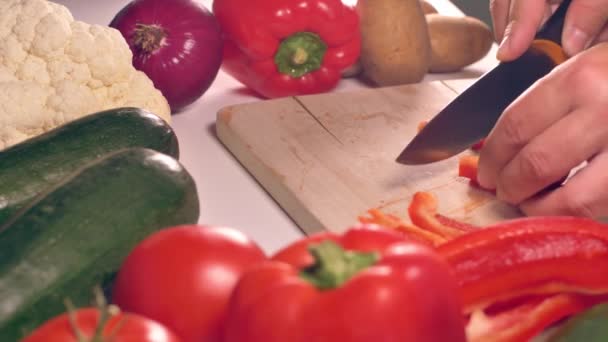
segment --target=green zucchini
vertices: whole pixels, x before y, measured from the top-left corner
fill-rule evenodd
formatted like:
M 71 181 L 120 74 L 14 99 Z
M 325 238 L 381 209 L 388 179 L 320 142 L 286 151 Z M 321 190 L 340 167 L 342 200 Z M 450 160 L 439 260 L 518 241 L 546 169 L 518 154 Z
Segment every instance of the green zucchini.
M 197 223 L 199 215 L 199 203 L 195 183 L 185 168 L 174 158 L 151 149 L 131 148 L 110 154 L 89 164 L 38 196 L 0 228 L 0 341 L 16 341 L 45 321 L 65 311 L 64 298 L 70 298 L 77 307 L 90 304 L 92 289 L 117 272 L 122 262 L 134 246 L 154 231 L 176 225 Z
M 38 136 L 34 137 L 0 152 L 0 225 L 35 196 L 79 167 L 110 152 L 125 148 L 136 147 L 149 148 L 179 158 L 179 150 L 177 138 L 171 127 L 158 116 L 138 108 L 127 107 L 114 109 L 96 113 L 80 118 Z

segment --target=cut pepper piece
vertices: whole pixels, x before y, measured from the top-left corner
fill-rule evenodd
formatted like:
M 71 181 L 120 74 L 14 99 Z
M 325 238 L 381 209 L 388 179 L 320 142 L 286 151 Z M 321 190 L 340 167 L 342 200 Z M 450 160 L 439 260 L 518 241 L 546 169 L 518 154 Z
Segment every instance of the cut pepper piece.
M 477 174 L 479 157 L 474 155 L 465 155 L 460 157 L 458 167 L 458 176 L 468 178 L 471 182 L 477 184 Z
M 532 294 L 553 294 L 567 292 L 587 294 L 608 294 L 608 225 L 587 218 L 571 217 L 528 217 L 506 221 L 455 238 L 437 247 L 438 252 L 443 255 L 452 267 L 460 289 L 462 302 L 465 314 L 487 307 L 493 303 Z
M 373 209 L 368 210 L 368 216 L 359 216 L 358 221 L 364 224 L 375 224 L 387 228 L 397 230 L 409 238 L 419 241 L 432 246 L 436 246 L 446 241 L 446 239 L 439 235 L 423 229 L 412 224 L 406 223 L 396 216 L 383 213 L 378 209 Z
M 437 219 L 437 209 L 438 205 L 436 197 L 432 194 L 428 192 L 416 192 L 408 208 L 408 213 L 412 222 L 417 226 L 441 236 L 447 239 L 450 239 L 463 234 L 466 232 L 458 228 L 442 224 L 440 220 Z
M 473 312 L 467 325 L 467 342 L 503 342 L 528 341 L 537 336 L 549 327 L 563 319 L 576 314 L 598 303 L 607 300 L 606 296 L 585 296 L 573 294 L 559 294 L 546 297 L 539 297 L 526 301 L 521 304 L 497 313 L 487 314 L 482 311 Z
M 475 151 L 479 151 L 483 148 L 485 141 L 485 139 L 482 139 L 478 141 L 478 142 L 473 145 L 472 145 L 471 149 Z

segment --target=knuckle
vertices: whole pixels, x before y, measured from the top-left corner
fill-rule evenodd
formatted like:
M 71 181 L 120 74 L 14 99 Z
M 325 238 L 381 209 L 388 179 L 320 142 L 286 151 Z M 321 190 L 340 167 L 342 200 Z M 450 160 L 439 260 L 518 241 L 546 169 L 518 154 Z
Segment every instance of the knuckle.
M 502 137 L 501 141 L 506 147 L 513 150 L 517 150 L 523 147 L 527 143 L 527 139 L 524 132 L 525 123 L 516 115 L 512 115 L 511 111 L 507 111 L 503 116 L 501 123 L 502 133 Z
M 523 150 L 519 159 L 519 170 L 522 176 L 523 177 L 533 183 L 538 184 L 544 183 L 549 180 L 552 175 L 550 171 L 551 157 L 549 153 L 543 150 L 535 149 L 530 149 Z
M 608 94 L 608 83 L 606 80 L 605 74 L 599 71 L 608 69 L 608 64 L 605 58 L 598 58 L 606 56 L 606 53 L 592 53 L 592 51 L 587 51 L 577 60 L 573 67 L 568 84 L 573 85 L 573 90 L 579 93 L 577 95 L 583 99 L 589 99 L 595 101 L 602 100 L 606 101 L 606 97 Z M 604 48 L 602 49 L 608 52 L 608 49 Z
M 585 217 L 594 218 L 595 213 L 593 209 L 593 205 L 592 200 L 589 196 L 585 196 L 577 195 L 570 194 L 568 197 L 563 198 L 566 212 L 571 215 Z

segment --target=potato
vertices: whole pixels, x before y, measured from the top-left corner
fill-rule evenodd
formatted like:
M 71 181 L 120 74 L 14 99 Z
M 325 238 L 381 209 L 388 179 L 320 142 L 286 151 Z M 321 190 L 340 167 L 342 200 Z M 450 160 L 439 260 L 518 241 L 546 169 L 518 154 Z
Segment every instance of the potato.
M 473 17 L 455 17 L 436 14 L 428 14 L 426 17 L 430 38 L 431 48 L 431 59 L 429 71 L 433 73 L 454 72 L 482 59 L 489 51 L 493 43 L 493 35 L 490 28 L 485 23 L 478 19 Z
M 427 14 L 438 13 L 438 12 L 435 7 L 428 2 L 424 0 L 420 0 L 424 15 L 425 14 Z
M 360 24 L 362 42 L 360 59 L 363 72 L 363 77 L 380 86 L 387 86 L 420 82 L 427 73 L 430 61 L 430 40 L 423 11 L 419 0 L 358 0 L 357 7 L 361 19 Z

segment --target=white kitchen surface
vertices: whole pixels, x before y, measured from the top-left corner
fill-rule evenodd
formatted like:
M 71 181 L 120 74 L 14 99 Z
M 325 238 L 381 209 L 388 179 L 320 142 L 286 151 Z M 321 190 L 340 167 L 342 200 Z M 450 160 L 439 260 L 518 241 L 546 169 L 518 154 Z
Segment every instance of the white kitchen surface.
M 173 126 L 178 136 L 181 154 L 180 160 L 196 180 L 201 206 L 200 224 L 228 226 L 241 230 L 257 242 L 268 254 L 303 236 L 300 230 L 256 181 L 223 146 L 215 136 L 214 126 L 217 111 L 224 106 L 240 103 L 260 101 L 261 99 L 244 92 L 241 84 L 220 70 L 219 74 L 210 88 L 200 99 L 183 112 L 173 116 Z M 126 0 L 53 0 L 68 7 L 76 19 L 94 24 L 107 25 L 118 11 L 130 1 Z M 458 73 L 433 75 L 428 75 L 425 81 L 433 80 L 477 77 L 495 65 L 495 46 L 492 51 L 481 61 Z M 442 14 L 453 15 L 463 15 L 449 0 L 429 0 Z M 347 91 L 368 87 L 352 78 L 342 81 L 334 91 Z M 212 0 L 202 0 L 203 4 L 210 9 Z M 357 0 L 343 0 L 351 4 Z

